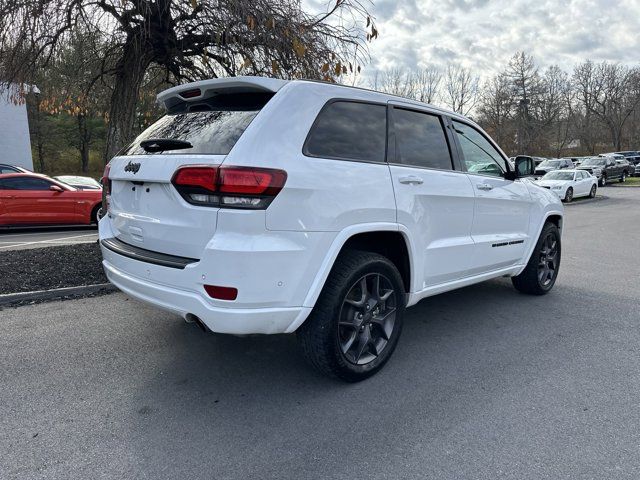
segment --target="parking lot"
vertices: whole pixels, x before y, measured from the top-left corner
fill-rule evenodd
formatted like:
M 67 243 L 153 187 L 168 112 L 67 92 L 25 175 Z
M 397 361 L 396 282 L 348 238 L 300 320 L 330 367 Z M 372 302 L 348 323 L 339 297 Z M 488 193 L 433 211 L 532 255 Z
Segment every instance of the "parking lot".
M 205 334 L 194 325 L 118 294 L 8 309 L 0 312 L 0 479 L 67 478 L 229 479 L 404 478 L 465 479 L 640 479 L 640 293 L 640 256 L 636 252 L 640 237 L 640 188 L 606 187 L 600 192 L 608 198 L 578 201 L 566 207 L 562 265 L 557 285 L 549 295 L 535 298 L 516 293 L 508 279 L 495 280 L 424 300 L 407 313 L 403 335 L 393 359 L 377 376 L 358 384 L 344 384 L 318 375 L 302 361 L 294 336 L 256 336 L 244 338 Z
M 97 226 L 93 226 L 36 228 L 10 229 L 0 230 L 0 251 L 40 248 L 50 246 L 73 245 L 96 242 L 98 237 L 97 232 Z

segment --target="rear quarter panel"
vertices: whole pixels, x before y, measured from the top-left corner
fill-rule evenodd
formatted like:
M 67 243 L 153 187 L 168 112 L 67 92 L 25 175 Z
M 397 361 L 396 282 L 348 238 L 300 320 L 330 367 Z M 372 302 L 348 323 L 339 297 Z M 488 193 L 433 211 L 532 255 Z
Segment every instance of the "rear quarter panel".
M 273 230 L 338 232 L 351 225 L 372 222 L 396 222 L 395 199 L 388 165 L 384 164 L 307 157 L 302 152 L 306 137 L 318 113 L 329 99 L 345 97 L 344 89 L 335 89 L 331 86 L 306 82 L 292 82 L 280 90 L 250 125 L 225 160 L 225 164 L 260 166 L 283 169 L 287 172 L 287 180 L 284 188 L 268 208 L 266 218 L 266 229 Z M 350 99 L 371 100 L 371 94 L 354 89 L 349 95 Z

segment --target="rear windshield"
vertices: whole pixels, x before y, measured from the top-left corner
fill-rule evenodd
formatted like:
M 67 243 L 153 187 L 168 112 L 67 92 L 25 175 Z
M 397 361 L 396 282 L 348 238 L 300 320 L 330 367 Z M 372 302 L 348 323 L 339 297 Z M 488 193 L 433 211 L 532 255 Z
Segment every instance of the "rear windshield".
M 193 147 L 170 150 L 166 150 L 153 154 L 210 154 L 227 155 L 248 126 L 272 95 L 258 94 L 231 94 L 218 96 L 208 100 L 195 103 L 184 103 L 180 106 L 173 107 L 169 114 L 161 118 L 142 133 L 127 147 L 119 155 L 143 155 L 148 153 L 140 145 L 141 141 L 153 139 L 164 139 L 179 140 L 189 142 Z

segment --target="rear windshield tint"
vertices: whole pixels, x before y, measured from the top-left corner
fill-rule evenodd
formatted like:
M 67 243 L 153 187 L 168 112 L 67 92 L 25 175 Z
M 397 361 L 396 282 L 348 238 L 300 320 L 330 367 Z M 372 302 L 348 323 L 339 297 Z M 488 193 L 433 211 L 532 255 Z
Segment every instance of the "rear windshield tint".
M 193 148 L 184 148 L 172 150 L 167 150 L 154 154 L 214 154 L 227 155 L 248 126 L 272 95 L 258 94 L 228 94 L 195 103 L 185 102 L 172 108 L 170 112 L 152 125 L 141 134 L 127 147 L 122 151 L 120 155 L 143 155 L 148 153 L 140 146 L 141 141 L 153 139 L 168 139 L 186 141 L 191 144 Z

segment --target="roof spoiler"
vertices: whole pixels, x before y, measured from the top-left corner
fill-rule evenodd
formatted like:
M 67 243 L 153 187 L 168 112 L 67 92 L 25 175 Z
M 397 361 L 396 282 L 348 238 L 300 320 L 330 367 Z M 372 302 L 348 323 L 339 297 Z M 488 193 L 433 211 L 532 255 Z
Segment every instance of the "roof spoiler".
M 185 84 L 170 88 L 158 94 L 157 101 L 168 111 L 177 105 L 186 102 L 191 102 L 200 101 L 212 97 L 221 93 L 261 93 L 268 92 L 275 93 L 289 82 L 286 80 L 249 76 L 241 76 L 237 77 L 232 77 L 204 80 Z

